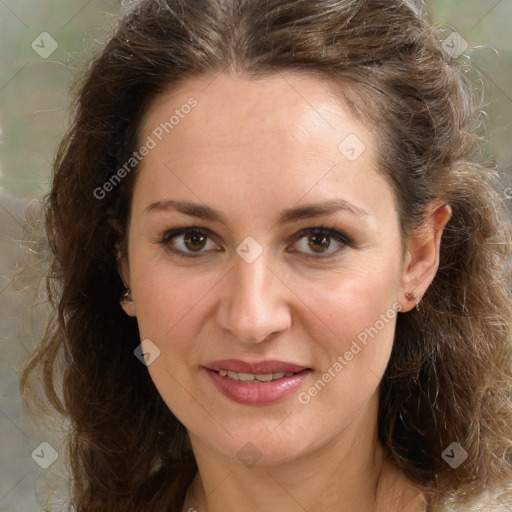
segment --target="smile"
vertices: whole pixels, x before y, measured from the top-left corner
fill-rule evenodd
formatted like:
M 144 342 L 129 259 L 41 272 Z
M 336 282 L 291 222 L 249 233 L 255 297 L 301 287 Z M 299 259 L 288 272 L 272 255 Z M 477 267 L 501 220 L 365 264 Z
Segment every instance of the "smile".
M 218 374 L 222 377 L 227 377 L 234 380 L 238 381 L 242 381 L 250 383 L 267 382 L 281 379 L 285 377 L 291 377 L 296 374 L 293 372 L 282 372 L 262 374 L 241 373 L 237 372 L 223 370 L 219 370 Z
M 241 404 L 255 406 L 270 405 L 282 401 L 291 395 L 298 393 L 303 383 L 312 374 L 312 369 L 297 364 L 274 360 L 270 361 L 251 362 L 236 360 L 224 360 L 211 363 L 203 368 L 214 387 L 220 394 L 232 401 Z

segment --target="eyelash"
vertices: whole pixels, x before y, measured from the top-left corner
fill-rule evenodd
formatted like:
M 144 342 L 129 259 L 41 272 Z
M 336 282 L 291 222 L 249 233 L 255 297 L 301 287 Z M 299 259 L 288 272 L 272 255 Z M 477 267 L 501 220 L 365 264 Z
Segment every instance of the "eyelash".
M 352 247 L 353 243 L 351 239 L 338 231 L 333 227 L 324 225 L 302 229 L 291 238 L 296 241 L 308 236 L 323 235 L 334 239 L 343 246 L 341 248 L 331 253 L 314 255 L 311 253 L 307 256 L 301 256 L 307 259 L 326 260 L 334 258 L 347 247 Z M 186 227 L 174 227 L 167 230 L 157 243 L 166 249 L 179 257 L 186 258 L 199 258 L 203 256 L 205 252 L 199 251 L 196 253 L 187 253 L 170 247 L 171 240 L 181 235 L 193 232 L 208 237 L 209 240 L 213 240 L 210 229 L 202 228 L 198 226 L 188 226 Z M 299 253 L 299 251 L 291 251 L 289 252 Z

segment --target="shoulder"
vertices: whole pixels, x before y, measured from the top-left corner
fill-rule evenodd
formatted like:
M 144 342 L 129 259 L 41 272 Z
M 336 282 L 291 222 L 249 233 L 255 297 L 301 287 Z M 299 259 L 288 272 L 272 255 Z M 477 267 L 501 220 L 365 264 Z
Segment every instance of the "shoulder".
M 494 492 L 489 491 L 476 498 L 469 502 L 462 505 L 448 503 L 444 506 L 432 512 L 512 512 L 512 503 L 510 495 L 510 491 Z M 507 493 L 508 497 L 505 496 Z
M 496 489 L 490 490 L 462 504 L 448 501 L 441 505 L 432 507 L 427 505 L 427 499 L 420 489 L 411 483 L 402 471 L 390 461 L 385 461 L 379 482 L 377 495 L 381 498 L 379 510 L 385 511 L 416 512 L 422 511 L 427 512 L 512 512 L 512 486 L 507 486 Z

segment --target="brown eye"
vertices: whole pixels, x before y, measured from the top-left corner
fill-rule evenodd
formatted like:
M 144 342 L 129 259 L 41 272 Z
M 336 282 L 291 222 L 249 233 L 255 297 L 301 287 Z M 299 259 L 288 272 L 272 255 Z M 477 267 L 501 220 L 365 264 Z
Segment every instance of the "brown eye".
M 213 242 L 207 230 L 197 227 L 186 227 L 184 228 L 172 229 L 166 232 L 164 236 L 158 242 L 170 252 L 179 256 L 188 257 L 202 256 L 209 252 L 222 250 L 218 245 Z
M 328 235 L 320 234 L 311 235 L 308 239 L 308 246 L 315 252 L 324 252 L 331 246 L 330 238 Z
M 201 233 L 197 231 L 191 231 L 184 235 L 184 243 L 187 248 L 192 251 L 199 251 L 205 247 L 208 237 Z
M 337 256 L 348 247 L 353 247 L 351 240 L 346 236 L 335 229 L 324 227 L 314 227 L 305 229 L 299 232 L 295 237 L 296 241 L 293 247 L 289 252 L 299 253 L 305 257 L 320 259 L 326 259 Z

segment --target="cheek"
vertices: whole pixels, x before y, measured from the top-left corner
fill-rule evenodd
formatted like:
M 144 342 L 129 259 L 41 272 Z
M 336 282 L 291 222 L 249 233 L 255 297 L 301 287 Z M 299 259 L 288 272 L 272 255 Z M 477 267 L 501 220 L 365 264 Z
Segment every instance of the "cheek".
M 400 269 L 393 259 L 375 258 L 364 263 L 332 273 L 324 280 L 303 280 L 303 285 L 299 284 L 303 300 L 315 313 L 334 340 L 347 343 L 378 322 L 377 329 L 387 336 L 393 330 L 388 327 L 395 315 L 400 283 Z M 388 312 L 388 316 L 382 321 L 382 316 Z M 338 348 L 343 348 L 342 344 L 338 344 Z
M 329 287 L 311 287 L 309 304 L 322 304 L 317 308 L 318 316 L 324 320 L 323 337 L 318 330 L 315 340 L 321 355 L 321 362 L 311 382 L 304 388 L 300 390 L 297 400 L 300 405 L 298 411 L 305 424 L 309 424 L 310 419 L 321 417 L 326 420 L 322 422 L 323 435 L 334 436 L 357 418 L 370 400 L 375 397 L 389 360 L 393 344 L 396 316 L 401 306 L 396 302 L 395 283 L 392 279 L 370 279 L 366 277 L 347 279 L 332 283 L 332 292 Z M 325 327 L 329 328 L 327 337 Z
M 136 261 L 133 266 L 135 270 L 132 274 L 134 285 L 132 290 L 137 309 L 137 318 L 142 336 L 164 339 L 173 332 L 181 329 L 185 326 L 190 327 L 196 325 L 199 330 L 198 322 L 191 322 L 191 318 L 196 315 L 204 313 L 204 306 L 207 302 L 208 296 L 213 293 L 221 277 L 215 272 L 195 272 L 190 269 L 173 268 L 167 263 L 149 263 L 137 265 Z
M 389 360 L 393 344 L 396 319 L 400 306 L 398 301 L 400 269 L 391 258 L 386 263 L 382 257 L 379 264 L 365 266 L 366 270 L 355 268 L 331 275 L 328 282 L 318 283 L 309 283 L 303 286 L 302 292 L 306 303 L 315 314 L 316 321 L 309 324 L 308 334 L 312 334 L 322 356 L 319 368 L 320 378 L 329 389 L 325 393 L 321 382 L 316 388 L 321 390 L 327 400 L 329 396 L 334 400 L 341 398 L 355 404 L 368 399 L 378 386 Z M 311 395 L 315 395 L 316 391 L 312 390 Z M 316 323 L 316 330 L 312 329 Z

